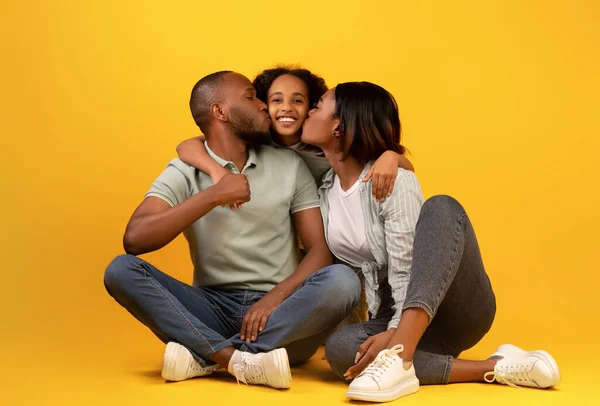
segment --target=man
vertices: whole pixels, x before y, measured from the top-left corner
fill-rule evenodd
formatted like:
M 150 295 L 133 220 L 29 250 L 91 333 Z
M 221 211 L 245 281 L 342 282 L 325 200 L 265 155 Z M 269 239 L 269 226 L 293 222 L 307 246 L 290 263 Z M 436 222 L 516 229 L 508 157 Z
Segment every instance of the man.
M 125 255 L 117 257 L 107 268 L 104 280 L 107 290 L 118 302 L 166 343 L 162 369 L 163 379 L 177 381 L 210 374 L 221 367 L 225 368 L 240 381 L 250 384 L 262 384 L 277 388 L 288 388 L 291 383 L 290 363 L 295 364 L 308 360 L 337 324 L 350 313 L 359 300 L 361 283 L 355 273 L 344 265 L 332 265 L 332 257 L 325 242 L 316 185 L 305 163 L 293 152 L 262 145 L 270 141 L 270 123 L 265 104 L 258 100 L 250 81 L 240 74 L 224 71 L 205 76 L 193 87 L 190 103 L 193 118 L 206 137 L 206 147 L 211 157 L 231 172 L 214 185 L 207 175 L 175 158 L 152 185 L 144 200 L 132 215 L 124 236 Z M 162 248 L 183 232 L 187 238 L 194 267 L 194 280 L 191 286 L 176 280 L 135 256 Z M 308 254 L 301 261 L 295 240 L 297 232 Z M 230 211 L 226 206 L 244 203 L 240 210 Z

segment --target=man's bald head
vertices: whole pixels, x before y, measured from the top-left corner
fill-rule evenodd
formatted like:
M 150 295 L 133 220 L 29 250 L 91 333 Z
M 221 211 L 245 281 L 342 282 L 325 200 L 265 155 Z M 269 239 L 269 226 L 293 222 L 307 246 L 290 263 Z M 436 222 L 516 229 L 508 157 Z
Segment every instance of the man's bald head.
M 229 71 L 221 71 L 209 75 L 201 79 L 193 88 L 190 100 L 190 107 L 194 120 L 207 139 L 218 134 L 228 134 L 249 143 L 256 144 L 270 143 L 270 120 L 266 105 L 256 97 L 256 91 L 248 78 L 241 74 Z
M 207 132 L 210 126 L 211 118 L 211 105 L 215 103 L 222 103 L 226 93 L 225 78 L 226 75 L 232 73 L 232 71 L 220 71 L 208 75 L 198 81 L 192 89 L 190 100 L 190 109 L 195 122 L 204 134 Z

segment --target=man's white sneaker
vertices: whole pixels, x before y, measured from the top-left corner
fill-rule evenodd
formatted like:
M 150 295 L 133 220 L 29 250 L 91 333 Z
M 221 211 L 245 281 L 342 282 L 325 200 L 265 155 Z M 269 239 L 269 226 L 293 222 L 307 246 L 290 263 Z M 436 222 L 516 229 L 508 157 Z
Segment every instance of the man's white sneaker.
M 398 354 L 404 350 L 403 345 L 397 345 L 389 349 L 381 351 L 373 362 L 366 367 L 361 374 L 352 381 L 346 394 L 349 399 L 376 402 L 385 402 L 392 401 L 400 397 L 414 393 L 419 390 L 419 381 L 416 376 L 414 367 L 412 363 L 401 359 Z
M 215 365 L 206 367 L 202 367 L 199 362 L 195 360 L 189 350 L 180 344 L 173 342 L 169 342 L 166 347 L 164 354 L 161 376 L 168 381 L 180 381 L 195 377 L 209 375 L 220 368 L 219 365 Z
M 511 386 L 521 386 L 537 388 L 550 388 L 558 385 L 560 381 L 560 372 L 557 363 L 549 353 L 543 350 L 539 350 L 528 352 L 511 344 L 506 344 L 499 347 L 496 351 L 490 358 L 495 359 L 496 363 L 494 370 L 485 374 L 484 379 L 490 383 L 494 381 Z
M 241 362 L 237 363 L 232 366 L 233 372 L 238 382 L 242 382 L 249 384 L 266 385 L 277 389 L 290 388 L 292 380 L 287 351 L 283 348 L 264 353 L 253 354 L 246 352 L 240 352 Z

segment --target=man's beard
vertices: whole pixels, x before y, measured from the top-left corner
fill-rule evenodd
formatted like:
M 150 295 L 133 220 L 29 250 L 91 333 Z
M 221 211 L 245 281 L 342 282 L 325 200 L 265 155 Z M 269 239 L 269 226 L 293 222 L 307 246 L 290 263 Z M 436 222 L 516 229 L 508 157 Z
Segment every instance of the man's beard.
M 254 119 L 247 116 L 240 110 L 232 110 L 232 125 L 233 133 L 241 140 L 248 144 L 267 145 L 271 145 L 271 137 L 270 130 L 261 131 L 254 128 Z
M 243 141 L 248 144 L 261 145 L 271 145 L 271 136 L 270 132 L 259 131 L 255 130 L 234 130 L 234 134 Z

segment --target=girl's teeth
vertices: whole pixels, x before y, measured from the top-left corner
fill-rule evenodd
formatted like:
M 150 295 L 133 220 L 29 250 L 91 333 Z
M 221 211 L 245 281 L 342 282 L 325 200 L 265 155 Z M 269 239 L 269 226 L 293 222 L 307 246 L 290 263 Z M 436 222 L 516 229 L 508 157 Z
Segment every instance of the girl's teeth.
M 279 118 L 278 121 L 283 122 L 295 122 L 296 120 L 292 118 L 287 118 L 283 117 L 285 118 Z

